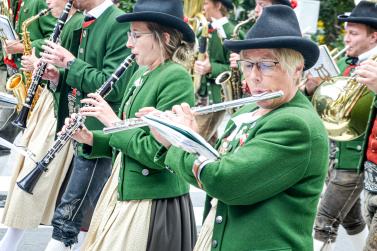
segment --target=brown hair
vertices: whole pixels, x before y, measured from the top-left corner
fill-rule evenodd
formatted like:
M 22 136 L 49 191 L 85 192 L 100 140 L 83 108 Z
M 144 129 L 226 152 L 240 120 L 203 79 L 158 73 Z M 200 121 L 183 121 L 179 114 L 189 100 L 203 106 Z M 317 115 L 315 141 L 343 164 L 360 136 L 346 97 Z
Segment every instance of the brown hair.
M 161 56 L 163 59 L 163 61 L 172 59 L 171 60 L 184 66 L 187 68 L 191 63 L 194 54 L 193 50 L 194 46 L 194 43 L 188 43 L 183 40 L 183 34 L 176 29 L 153 22 L 147 22 L 147 27 L 152 33 L 160 48 Z M 168 33 L 170 38 L 168 43 L 166 43 L 164 37 L 163 33 Z
M 224 4 L 219 0 L 209 0 L 211 1 L 215 4 L 220 3 L 221 5 L 220 12 L 221 12 L 223 16 L 227 16 L 228 14 L 228 10 Z

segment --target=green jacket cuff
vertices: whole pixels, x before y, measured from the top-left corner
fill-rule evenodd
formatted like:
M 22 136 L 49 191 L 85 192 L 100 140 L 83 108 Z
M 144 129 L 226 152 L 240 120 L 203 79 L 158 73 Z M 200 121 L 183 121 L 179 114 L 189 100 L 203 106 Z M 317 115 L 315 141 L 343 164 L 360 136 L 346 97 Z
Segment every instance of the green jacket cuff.
M 82 73 L 81 69 L 85 67 L 87 64 L 86 62 L 81 59 L 77 58 L 76 58 L 72 64 L 71 63 L 70 68 L 68 71 L 66 83 L 69 83 L 70 86 L 77 89 L 82 90 L 81 82 L 82 76 L 77 73 Z
M 112 149 L 109 145 L 109 140 L 110 142 L 111 135 L 107 135 L 105 134 L 101 131 L 92 131 L 93 135 L 93 145 L 91 148 L 87 147 L 83 147 L 83 153 L 85 157 L 90 158 L 112 157 Z

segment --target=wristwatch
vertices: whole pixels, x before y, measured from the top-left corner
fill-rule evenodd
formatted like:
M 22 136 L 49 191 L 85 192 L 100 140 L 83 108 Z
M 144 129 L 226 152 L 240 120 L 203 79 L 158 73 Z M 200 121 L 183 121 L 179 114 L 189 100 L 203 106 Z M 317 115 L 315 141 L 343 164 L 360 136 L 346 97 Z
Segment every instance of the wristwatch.
M 66 69 L 68 69 L 69 70 L 71 66 L 75 61 L 75 59 L 68 61 L 67 64 Z

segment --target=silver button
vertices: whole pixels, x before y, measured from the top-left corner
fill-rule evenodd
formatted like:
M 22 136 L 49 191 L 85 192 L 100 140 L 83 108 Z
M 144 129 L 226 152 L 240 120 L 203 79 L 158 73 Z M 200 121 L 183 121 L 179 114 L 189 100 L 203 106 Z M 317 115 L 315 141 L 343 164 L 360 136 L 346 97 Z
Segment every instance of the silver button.
M 334 162 L 336 164 L 340 161 L 337 159 L 335 159 Z
M 82 48 L 80 48 L 79 51 L 82 55 L 84 53 L 84 49 Z
M 218 216 L 215 218 L 215 222 L 218 224 L 221 224 L 223 220 L 222 216 Z
M 339 150 L 339 147 L 336 147 L 335 150 L 337 152 L 339 152 L 340 148 Z
M 210 91 L 208 91 L 208 95 L 211 95 L 212 92 Z
M 357 145 L 356 149 L 360 151 L 362 149 L 361 145 Z
M 81 92 L 78 90 L 76 90 L 76 96 L 81 96 Z
M 149 170 L 147 169 L 143 169 L 142 171 L 142 175 L 147 176 L 149 175 Z
M 212 247 L 215 248 L 219 245 L 218 244 L 217 240 L 213 240 L 212 243 Z
M 86 37 L 87 32 L 88 31 L 84 30 L 82 35 L 84 36 L 82 37 Z

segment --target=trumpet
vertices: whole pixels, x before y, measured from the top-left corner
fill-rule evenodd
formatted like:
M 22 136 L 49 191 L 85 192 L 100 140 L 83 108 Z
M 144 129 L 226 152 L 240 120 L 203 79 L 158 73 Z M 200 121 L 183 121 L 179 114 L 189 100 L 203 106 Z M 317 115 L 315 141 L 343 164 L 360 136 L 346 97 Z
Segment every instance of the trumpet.
M 199 107 L 193 107 L 191 110 L 195 112 L 195 115 L 202 115 L 232 108 L 236 108 L 244 105 L 257 102 L 281 97 L 284 95 L 283 91 L 276 91 L 278 92 L 263 93 L 245 98 L 219 103 L 207 106 Z M 114 133 L 141 127 L 147 126 L 147 123 L 141 118 L 132 118 L 112 124 L 113 126 L 104 128 L 103 131 L 106 134 Z

